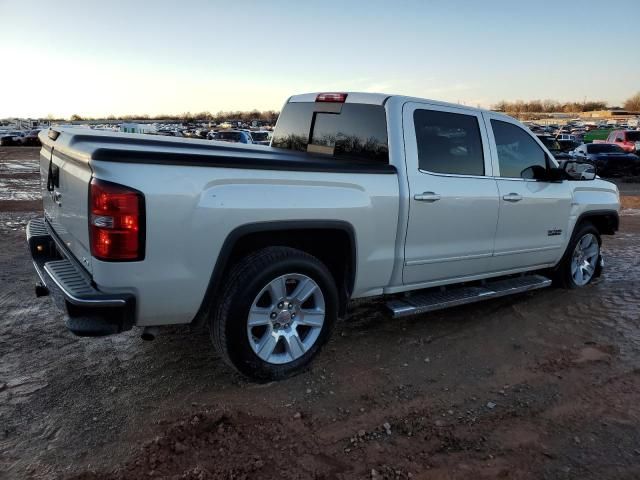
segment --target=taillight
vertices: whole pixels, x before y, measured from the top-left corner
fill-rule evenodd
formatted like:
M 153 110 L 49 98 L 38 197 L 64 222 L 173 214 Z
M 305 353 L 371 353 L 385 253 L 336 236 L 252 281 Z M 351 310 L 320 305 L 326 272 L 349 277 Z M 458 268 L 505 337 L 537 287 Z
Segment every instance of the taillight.
M 345 103 L 348 93 L 319 93 L 316 98 L 316 102 L 328 102 Z
M 129 261 L 142 260 L 144 256 L 144 196 L 140 192 L 121 185 L 94 179 L 90 182 L 90 216 L 89 220 L 91 255 L 97 259 L 107 261 Z

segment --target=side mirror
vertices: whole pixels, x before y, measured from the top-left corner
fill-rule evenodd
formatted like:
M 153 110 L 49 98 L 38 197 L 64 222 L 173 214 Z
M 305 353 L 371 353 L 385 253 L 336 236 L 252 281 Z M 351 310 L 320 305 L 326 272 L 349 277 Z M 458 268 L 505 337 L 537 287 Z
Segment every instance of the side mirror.
M 594 180 L 597 175 L 597 170 L 595 165 L 589 162 L 574 160 L 570 160 L 565 162 L 562 169 L 569 180 Z
M 520 178 L 527 179 L 540 180 L 544 181 L 549 180 L 548 173 L 547 169 L 539 165 L 533 165 L 521 171 Z

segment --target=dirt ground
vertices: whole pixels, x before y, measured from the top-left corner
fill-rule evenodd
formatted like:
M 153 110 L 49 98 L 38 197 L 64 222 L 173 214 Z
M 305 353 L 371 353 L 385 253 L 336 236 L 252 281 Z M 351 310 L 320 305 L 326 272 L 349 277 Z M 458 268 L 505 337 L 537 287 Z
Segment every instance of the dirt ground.
M 23 236 L 27 219 L 38 215 L 39 202 L 28 195 L 34 190 L 36 149 L 0 150 L 0 183 L 23 174 L 22 191 L 0 201 L 0 479 L 129 479 L 152 478 L 188 479 L 249 478 L 532 479 L 640 479 L 640 210 L 625 210 L 619 234 L 604 238 L 605 273 L 588 288 L 571 291 L 548 289 L 402 320 L 391 320 L 378 302 L 357 304 L 309 370 L 289 380 L 263 385 L 250 383 L 226 367 L 212 349 L 206 332 L 190 332 L 188 327 L 167 329 L 153 343 L 140 340 L 137 331 L 99 339 L 80 339 L 65 331 L 62 317 L 48 298 L 36 299 L 33 293 L 34 275 Z

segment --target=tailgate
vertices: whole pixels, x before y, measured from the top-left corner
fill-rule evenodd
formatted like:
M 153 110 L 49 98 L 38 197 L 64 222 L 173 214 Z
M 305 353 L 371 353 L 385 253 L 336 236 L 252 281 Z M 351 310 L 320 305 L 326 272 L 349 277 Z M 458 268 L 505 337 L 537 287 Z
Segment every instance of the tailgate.
M 62 133 L 55 139 L 47 137 L 47 132 L 43 131 L 40 136 L 43 146 L 41 150 L 40 159 L 41 186 L 45 216 L 54 232 L 66 247 L 87 270 L 91 272 L 91 258 L 89 242 L 88 211 L 88 194 L 92 173 L 88 160 L 65 146 L 66 134 Z

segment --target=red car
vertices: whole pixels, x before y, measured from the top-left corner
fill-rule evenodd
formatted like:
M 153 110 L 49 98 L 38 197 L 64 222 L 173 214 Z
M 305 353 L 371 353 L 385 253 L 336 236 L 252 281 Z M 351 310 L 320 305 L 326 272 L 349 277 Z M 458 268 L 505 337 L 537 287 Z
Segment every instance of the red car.
M 640 131 L 632 130 L 612 130 L 610 133 L 606 141 L 602 141 L 594 140 L 594 143 L 610 143 L 618 145 L 624 150 L 631 153 L 640 152 Z

